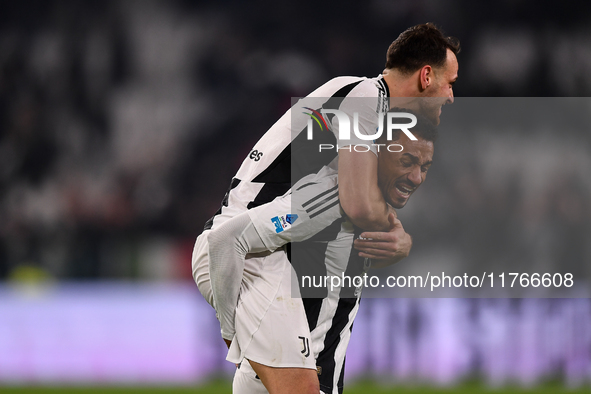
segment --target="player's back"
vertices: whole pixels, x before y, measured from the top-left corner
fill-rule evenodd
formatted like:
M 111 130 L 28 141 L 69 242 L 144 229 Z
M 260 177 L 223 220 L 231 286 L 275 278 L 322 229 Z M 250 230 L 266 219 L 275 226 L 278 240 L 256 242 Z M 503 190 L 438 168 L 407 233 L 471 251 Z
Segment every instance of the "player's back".
M 361 97 L 385 102 L 388 95 L 387 87 L 381 76 L 373 78 L 347 76 L 334 78 L 309 94 L 306 98 L 297 101 L 261 138 L 250 151 L 233 179 L 218 211 L 205 225 L 205 231 L 244 211 L 271 201 L 275 198 L 284 194 L 303 176 L 319 171 L 322 166 L 327 165 L 338 155 L 336 150 L 318 153 L 318 144 L 324 142 L 335 143 L 338 124 L 330 128 L 333 133 L 316 133 L 314 141 L 307 141 L 306 132 L 309 117 L 303 112 L 309 112 L 308 108 L 322 108 L 331 100 L 329 104 L 338 108 L 345 98 Z M 381 109 L 380 104 L 376 104 L 371 111 L 372 124 L 367 126 L 367 130 L 375 129 L 373 118 L 377 121 L 377 114 Z

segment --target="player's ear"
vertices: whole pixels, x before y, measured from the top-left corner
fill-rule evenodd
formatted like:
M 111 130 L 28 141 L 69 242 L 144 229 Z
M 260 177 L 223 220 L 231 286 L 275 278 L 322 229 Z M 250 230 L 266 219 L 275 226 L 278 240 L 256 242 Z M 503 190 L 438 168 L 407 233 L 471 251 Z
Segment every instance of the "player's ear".
M 432 83 L 433 75 L 433 70 L 431 66 L 429 65 L 424 65 L 419 71 L 419 83 L 421 90 L 422 91 L 423 91 L 429 87 Z

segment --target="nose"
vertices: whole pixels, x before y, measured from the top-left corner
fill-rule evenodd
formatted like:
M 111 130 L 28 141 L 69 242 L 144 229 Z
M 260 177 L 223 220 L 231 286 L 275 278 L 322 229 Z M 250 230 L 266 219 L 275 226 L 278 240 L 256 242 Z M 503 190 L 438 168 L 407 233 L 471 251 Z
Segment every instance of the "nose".
M 447 99 L 446 104 L 452 104 L 454 103 L 454 99 L 453 90 L 450 90 L 450 93 Z
M 421 184 L 423 180 L 420 166 L 413 166 L 413 167 L 407 178 L 415 187 L 417 187 Z

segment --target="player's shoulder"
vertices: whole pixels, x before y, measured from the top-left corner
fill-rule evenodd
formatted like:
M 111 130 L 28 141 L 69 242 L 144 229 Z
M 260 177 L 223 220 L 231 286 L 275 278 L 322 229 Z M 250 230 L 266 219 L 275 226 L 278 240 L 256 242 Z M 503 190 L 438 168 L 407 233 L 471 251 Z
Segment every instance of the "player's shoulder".
M 352 84 L 357 84 L 367 79 L 366 77 L 344 76 L 339 76 L 334 78 L 333 78 L 328 81 L 309 94 L 308 97 L 330 97 L 341 90 L 343 88 Z
M 361 81 L 358 84 L 351 92 L 351 97 L 380 97 L 387 96 L 387 89 L 384 81 L 382 77 L 378 76 L 373 78 L 365 78 Z
M 329 97 L 345 88 L 347 97 L 376 97 L 387 96 L 387 90 L 382 76 L 372 78 L 353 76 L 338 76 L 328 81 L 309 95 L 311 97 Z

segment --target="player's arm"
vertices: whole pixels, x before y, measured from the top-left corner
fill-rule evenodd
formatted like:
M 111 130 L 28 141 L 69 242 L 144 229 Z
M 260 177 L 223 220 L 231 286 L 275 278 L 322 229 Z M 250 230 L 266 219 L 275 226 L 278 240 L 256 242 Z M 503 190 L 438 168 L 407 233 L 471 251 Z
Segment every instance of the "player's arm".
M 388 220 L 389 209 L 378 186 L 378 163 L 377 156 L 372 152 L 358 152 L 341 149 L 338 156 L 339 199 L 342 208 L 350 220 L 357 226 L 368 231 L 389 231 L 390 226 Z
M 361 139 L 356 132 L 349 135 L 348 140 L 340 138 L 340 123 L 335 121 L 332 128 L 340 148 L 338 152 L 338 167 L 339 197 L 341 206 L 348 217 L 356 226 L 368 231 L 389 231 L 388 217 L 389 209 L 378 186 L 378 166 L 377 149 L 364 151 L 368 149 L 343 149 L 348 142 L 351 146 L 359 145 L 365 147 L 373 142 L 371 140 Z M 360 134 L 367 136 L 374 135 L 380 121 L 380 117 L 376 110 L 379 105 L 378 92 L 375 91 L 375 85 L 368 83 L 361 83 L 352 94 L 351 98 L 344 99 L 340 109 L 349 115 L 352 120 L 357 115 L 357 127 Z
M 354 245 L 361 257 L 372 259 L 372 268 L 382 268 L 394 264 L 407 257 L 412 247 L 412 239 L 410 235 L 406 233 L 401 223 L 392 212 L 388 216 L 389 228 L 389 232 L 364 232 L 360 235 L 360 239 L 355 240 Z
M 252 224 L 247 212 L 245 212 L 223 223 L 208 234 L 209 252 L 209 270 L 213 295 L 213 304 L 220 324 L 222 337 L 229 342 L 233 339 L 235 332 L 235 313 L 238 301 L 239 292 L 244 270 L 244 263 L 247 253 L 258 253 L 267 249 Z

